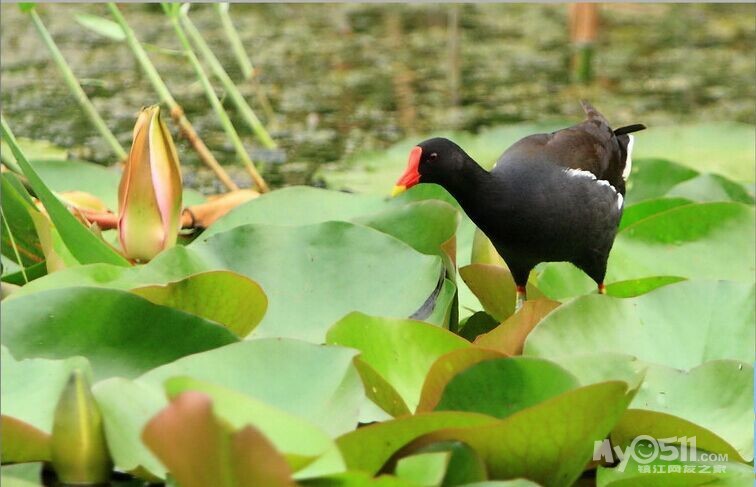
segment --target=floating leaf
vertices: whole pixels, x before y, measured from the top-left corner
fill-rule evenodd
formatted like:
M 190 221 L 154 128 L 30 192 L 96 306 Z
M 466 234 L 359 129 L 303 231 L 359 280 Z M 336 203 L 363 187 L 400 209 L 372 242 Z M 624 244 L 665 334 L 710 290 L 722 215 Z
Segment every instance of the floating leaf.
M 625 204 L 629 206 L 641 201 L 664 196 L 668 191 L 681 182 L 691 179 L 698 175 L 697 171 L 664 159 L 648 159 L 638 158 L 634 153 L 632 170 L 627 183 L 627 192 L 625 196 Z M 638 149 L 642 144 L 637 144 Z
M 688 199 L 701 202 L 708 201 L 733 201 L 748 204 L 754 204 L 754 197 L 749 193 L 743 185 L 730 180 L 722 176 L 714 174 L 701 174 L 696 177 L 681 183 L 672 188 L 667 194 L 668 197 L 688 198 Z
M 259 285 L 247 277 L 228 271 L 210 271 L 189 276 L 182 280 L 169 283 L 165 285 L 154 285 L 132 289 L 131 292 L 157 304 L 181 310 L 224 325 L 238 337 L 242 338 L 249 334 L 262 319 L 267 308 L 267 298 Z
M 50 461 L 51 457 L 50 450 L 50 435 L 41 431 L 33 426 L 10 416 L 2 415 L 0 418 L 0 425 L 2 433 L 2 449 L 0 452 L 0 458 L 4 464 L 46 461 Z M 5 399 L 7 402 L 10 398 Z
M 524 342 L 528 335 L 541 320 L 552 311 L 558 307 L 560 303 L 543 298 L 535 300 L 527 300 L 521 309 L 491 331 L 477 337 L 474 343 L 478 346 L 499 351 L 507 355 L 517 355 L 522 354 Z
M 415 321 L 372 317 L 359 313 L 351 313 L 330 328 L 326 338 L 327 343 L 355 348 L 361 352 L 360 358 L 384 378 L 399 393 L 410 411 L 414 411 L 417 406 L 425 377 L 433 362 L 444 353 L 469 346 L 468 342 L 448 331 L 428 324 Z
M 486 312 L 499 321 L 503 321 L 514 313 L 516 293 L 516 286 L 510 272 L 507 268 L 489 264 L 473 264 L 459 269 L 460 276 L 481 302 Z M 529 300 L 539 297 L 540 293 L 532 284 L 528 284 L 527 288 Z
M 228 330 L 207 320 L 166 307 L 155 305 L 144 299 L 124 291 L 92 288 L 67 288 L 11 299 L 2 305 L 2 341 L 17 358 L 63 358 L 75 355 L 86 356 L 92 365 L 95 379 L 101 379 L 114 376 L 134 377 L 164 363 L 171 362 L 181 357 L 231 343 L 237 340 Z

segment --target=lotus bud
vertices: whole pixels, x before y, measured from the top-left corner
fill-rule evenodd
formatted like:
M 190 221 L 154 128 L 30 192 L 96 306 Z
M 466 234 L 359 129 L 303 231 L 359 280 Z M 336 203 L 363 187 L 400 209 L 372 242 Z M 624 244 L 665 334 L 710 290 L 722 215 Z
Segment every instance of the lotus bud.
M 132 145 L 119 187 L 119 214 L 118 225 L 120 243 L 126 256 L 134 260 L 147 261 L 151 259 L 161 251 L 175 245 L 180 226 L 180 217 L 182 206 L 182 184 L 178 158 L 176 148 L 166 125 L 161 119 L 159 105 L 142 109 L 134 128 Z
M 55 410 L 50 446 L 52 463 L 59 480 L 62 484 L 78 484 L 89 485 L 105 483 L 110 479 L 112 464 L 106 444 L 101 413 L 90 389 L 89 382 L 85 375 L 80 369 L 75 369 L 62 392 Z

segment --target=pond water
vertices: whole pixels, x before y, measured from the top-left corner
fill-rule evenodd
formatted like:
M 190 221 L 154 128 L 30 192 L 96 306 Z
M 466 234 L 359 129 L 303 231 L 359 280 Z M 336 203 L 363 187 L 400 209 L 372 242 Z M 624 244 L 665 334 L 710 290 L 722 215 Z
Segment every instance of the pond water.
M 562 5 L 269 5 L 232 5 L 230 12 L 275 112 L 275 120 L 265 120 L 284 152 L 286 164 L 277 164 L 278 155 L 256 149 L 255 140 L 227 102 L 229 112 L 250 150 L 274 183 L 307 181 L 319 164 L 343 161 L 356 152 L 385 148 L 409 135 L 451 129 L 470 131 L 514 122 L 579 118 L 578 98 L 587 97 L 617 125 L 641 121 L 658 125 L 718 120 L 754 122 L 754 5 L 602 5 L 601 23 L 594 61 L 595 81 L 587 86 L 572 83 L 566 6 Z M 109 164 L 114 161 L 108 148 L 80 112 L 29 20 L 15 5 L 2 4 L 2 110 L 17 135 L 49 141 L 69 149 L 73 157 Z M 159 101 L 125 44 L 109 40 L 85 29 L 73 19 L 81 12 L 109 17 L 105 5 L 57 4 L 37 7 L 43 19 L 91 99 L 123 145 L 128 148 L 136 112 L 142 107 Z M 235 155 L 190 67 L 181 54 L 176 36 L 159 6 L 122 4 L 123 12 L 175 96 L 213 152 L 245 186 L 250 183 L 234 161 Z M 191 17 L 249 101 L 261 116 L 252 82 L 244 82 L 213 7 L 192 6 Z M 186 182 L 209 193 L 220 189 L 184 142 L 179 143 L 184 166 L 192 168 Z M 450 18 L 458 18 L 458 53 L 450 48 Z

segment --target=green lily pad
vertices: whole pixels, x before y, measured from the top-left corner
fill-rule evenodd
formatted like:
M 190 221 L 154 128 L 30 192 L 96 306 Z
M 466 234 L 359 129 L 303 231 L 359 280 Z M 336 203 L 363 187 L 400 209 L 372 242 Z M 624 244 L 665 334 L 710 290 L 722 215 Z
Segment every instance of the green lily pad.
M 632 169 L 627 181 L 627 192 L 625 198 L 625 205 L 632 205 L 638 202 L 663 196 L 671 189 L 678 184 L 698 176 L 697 171 L 664 159 L 648 159 L 638 158 L 634 153 Z
M 729 122 L 710 122 L 691 125 L 680 125 L 655 127 L 638 134 L 634 151 L 634 158 L 655 157 L 664 158 L 678 162 L 699 171 L 712 171 L 741 181 L 754 181 L 754 164 L 755 158 L 753 140 L 753 126 L 749 124 Z
M 483 425 L 491 425 L 497 422 L 496 418 L 476 413 L 452 412 L 433 412 L 404 417 L 363 427 L 339 437 L 336 443 L 342 451 L 348 470 L 359 470 L 374 474 L 380 470 L 393 454 L 401 448 L 417 438 L 430 432 L 448 428 Z
M 160 254 L 147 265 L 121 270 L 103 266 L 85 266 L 57 272 L 21 289 L 24 295 L 46 288 L 82 285 L 131 289 L 142 285 L 163 284 L 203 271 L 226 269 L 249 277 L 261 285 L 268 298 L 268 310 L 260 325 L 252 332 L 253 337 L 292 337 L 321 343 L 329 326 L 351 311 L 407 317 L 416 312 L 436 290 L 443 267 L 439 257 L 423 255 L 396 239 L 376 230 L 345 222 L 328 222 L 308 226 L 245 225 L 217 235 L 205 241 L 196 241 L 188 247 L 176 247 Z
M 249 278 L 229 271 L 210 271 L 189 276 L 182 280 L 169 283 L 165 285 L 156 285 L 134 288 L 131 292 L 148 300 L 153 303 L 178 309 L 221 324 L 241 338 L 249 334 L 262 319 L 267 308 L 267 298 L 261 287 Z
M 660 197 L 658 198 L 648 199 L 638 203 L 628 206 L 623 209 L 623 213 L 619 228 L 620 231 L 629 226 L 648 217 L 676 207 L 693 203 L 693 201 L 687 198 L 677 197 Z
M 425 412 L 434 410 L 442 396 L 447 384 L 459 373 L 483 361 L 503 358 L 507 356 L 497 351 L 474 347 L 456 349 L 443 355 L 434 362 L 426 376 L 416 412 Z
M 142 376 L 141 381 L 161 387 L 166 380 L 175 377 L 188 377 L 239 392 L 308 421 L 332 435 L 341 434 L 356 428 L 359 409 L 365 397 L 361 382 L 353 363 L 356 351 L 340 347 L 316 345 L 298 340 L 273 338 L 246 341 L 188 356 L 152 370 Z M 297 401 L 292 401 L 292 394 L 296 395 Z
M 5 487 L 43 487 L 42 478 L 42 463 L 22 463 L 24 464 L 4 465 L 0 468 L 0 482 Z
M 754 285 L 735 282 L 686 281 L 662 287 L 642 296 L 624 299 L 598 295 L 583 296 L 561 306 L 549 315 L 530 333 L 524 348 L 524 354 L 551 358 L 600 352 L 610 352 L 633 355 L 644 361 L 681 369 L 688 369 L 710 360 L 733 359 L 749 363 L 753 360 L 754 323 Z
M 596 475 L 596 487 L 632 487 L 636 486 L 651 487 L 661 487 L 672 486 L 691 487 L 700 486 L 741 487 L 753 484 L 754 477 L 753 466 L 729 461 L 712 460 L 708 461 L 698 460 L 680 460 L 681 454 L 679 447 L 669 445 L 676 460 L 646 459 L 639 461 L 636 454 L 629 455 L 621 464 L 614 468 L 598 467 Z
M 449 465 L 451 456 L 450 452 L 439 451 L 439 452 L 421 453 L 405 457 L 399 460 L 396 467 L 395 472 L 398 478 L 401 478 L 421 486 L 439 486 L 443 481 Z
M 505 320 L 514 313 L 516 293 L 516 286 L 508 269 L 497 265 L 489 264 L 472 264 L 459 269 L 460 276 L 480 301 L 485 311 L 500 322 Z M 529 283 L 527 287 L 528 297 L 532 299 L 542 296 L 534 285 Z
M 581 474 L 592 455 L 595 441 L 605 438 L 617 422 L 631 400 L 635 390 L 629 390 L 625 382 L 614 381 L 600 383 L 574 389 L 513 414 L 493 424 L 467 427 L 453 427 L 428 434 L 416 441 L 413 447 L 444 440 L 456 440 L 466 443 L 478 453 L 486 464 L 490 478 L 497 479 L 527 478 L 545 485 L 571 485 Z
M 16 358 L 40 358 L 61 359 L 80 354 L 90 361 L 96 380 L 114 376 L 134 377 L 160 365 L 184 356 L 228 344 L 237 340 L 232 333 L 221 326 L 198 317 L 152 303 L 131 293 L 112 289 L 84 288 L 67 288 L 47 291 L 41 294 L 29 295 L 7 301 L 2 307 L 2 328 L 0 335 L 3 343 Z
M 418 485 L 390 475 L 382 475 L 375 477 L 363 472 L 355 471 L 349 471 L 342 473 L 310 479 L 300 480 L 300 485 L 307 487 L 331 487 L 335 486 L 342 487 L 418 487 Z
M 541 320 L 559 306 L 558 302 L 543 298 L 539 299 L 526 301 L 521 309 L 492 330 L 477 337 L 474 342 L 476 346 L 499 351 L 507 355 L 518 355 L 522 354 L 524 343 L 528 335 Z
M 469 346 L 469 342 L 446 330 L 424 323 L 415 321 L 372 317 L 359 313 L 352 313 L 333 325 L 326 337 L 326 343 L 356 348 L 361 352 L 361 360 L 368 364 L 390 384 L 402 398 L 410 411 L 414 411 L 417 406 L 424 380 L 433 362 L 444 353 Z
M 681 197 L 696 201 L 733 201 L 748 204 L 754 204 L 753 197 L 742 184 L 732 181 L 722 176 L 714 174 L 702 174 L 694 178 L 680 183 L 671 189 L 667 194 L 668 197 Z
M 473 365 L 455 376 L 447 384 L 435 409 L 473 412 L 477 412 L 500 418 L 504 418 L 524 409 L 533 406 L 578 386 L 578 380 L 568 372 L 552 362 L 546 360 L 527 357 L 512 357 L 483 361 Z

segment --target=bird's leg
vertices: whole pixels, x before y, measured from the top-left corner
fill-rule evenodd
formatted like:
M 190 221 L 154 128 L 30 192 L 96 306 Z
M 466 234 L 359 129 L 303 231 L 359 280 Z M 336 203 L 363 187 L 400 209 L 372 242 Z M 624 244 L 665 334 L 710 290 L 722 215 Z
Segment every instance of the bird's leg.
M 606 287 L 604 283 L 603 282 L 598 284 L 598 294 L 606 294 Z
M 515 312 L 519 311 L 522 307 L 527 298 L 526 286 L 516 285 L 516 295 Z

